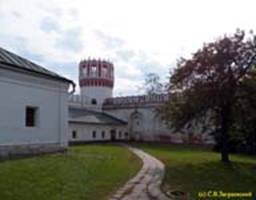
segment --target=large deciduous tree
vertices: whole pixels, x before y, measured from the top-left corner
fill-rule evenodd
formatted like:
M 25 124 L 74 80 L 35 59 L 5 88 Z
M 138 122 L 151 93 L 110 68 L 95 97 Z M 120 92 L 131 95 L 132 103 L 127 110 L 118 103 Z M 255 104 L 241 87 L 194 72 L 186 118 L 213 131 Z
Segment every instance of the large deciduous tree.
M 171 73 L 168 91 L 171 95 L 171 99 L 159 111 L 168 124 L 177 131 L 198 123 L 205 127 L 204 131 L 214 130 L 213 133 L 218 136 L 220 142 L 221 158 L 222 162 L 229 162 L 229 141 L 231 133 L 231 129 L 234 125 L 234 112 L 239 103 L 243 103 L 242 98 L 248 98 L 249 87 L 245 90 L 242 88 L 248 86 L 245 84 L 256 62 L 256 36 L 251 32 L 246 35 L 244 31 L 238 30 L 232 35 L 226 35 L 213 42 L 206 44 L 188 59 L 183 58 L 179 60 L 176 68 Z M 246 106 L 250 103 L 246 100 Z

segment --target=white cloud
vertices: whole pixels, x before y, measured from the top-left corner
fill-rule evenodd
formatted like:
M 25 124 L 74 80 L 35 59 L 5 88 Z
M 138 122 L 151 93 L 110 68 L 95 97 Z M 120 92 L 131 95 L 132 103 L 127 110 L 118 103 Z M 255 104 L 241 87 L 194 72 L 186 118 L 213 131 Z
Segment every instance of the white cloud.
M 162 77 L 166 77 L 170 68 L 180 56 L 188 56 L 194 51 L 202 46 L 203 42 L 210 41 L 225 33 L 233 33 L 237 27 L 248 30 L 254 28 L 256 23 L 255 1 L 251 0 L 244 1 L 240 0 L 217 0 L 213 1 L 197 0 L 190 1 L 186 0 L 173 1 L 167 0 L 122 0 L 110 0 L 106 1 L 94 0 L 54 0 L 50 1 L 40 0 L 28 0 L 24 3 L 18 0 L 0 0 L 0 45 L 8 49 L 31 56 L 27 58 L 39 62 L 54 70 L 77 80 L 77 66 L 72 65 L 89 56 L 109 59 L 114 62 L 116 69 L 116 84 L 115 95 L 121 92 L 125 95 L 136 91 L 135 85 L 142 81 L 143 75 L 148 72 L 158 72 Z M 17 42 L 17 37 L 24 41 Z
M 134 95 L 139 94 L 139 87 L 141 86 L 142 82 L 143 81 L 130 79 L 125 78 L 121 78 L 117 77 L 115 83 L 114 93 L 118 96 Z

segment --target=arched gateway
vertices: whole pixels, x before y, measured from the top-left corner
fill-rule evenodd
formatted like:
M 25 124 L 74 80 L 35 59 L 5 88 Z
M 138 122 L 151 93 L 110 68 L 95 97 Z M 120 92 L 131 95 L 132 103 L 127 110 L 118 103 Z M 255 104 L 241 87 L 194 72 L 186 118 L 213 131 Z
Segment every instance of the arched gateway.
M 137 111 L 136 111 L 132 113 L 130 117 L 130 130 L 131 138 L 136 140 L 140 140 L 142 137 L 142 135 L 144 131 L 144 127 L 143 118 L 144 120 L 143 114 Z

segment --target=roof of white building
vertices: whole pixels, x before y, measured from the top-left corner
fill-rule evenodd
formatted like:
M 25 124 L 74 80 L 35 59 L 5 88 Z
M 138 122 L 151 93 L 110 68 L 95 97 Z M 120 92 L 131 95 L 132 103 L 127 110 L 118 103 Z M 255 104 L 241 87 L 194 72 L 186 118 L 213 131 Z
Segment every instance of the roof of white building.
M 74 82 L 70 80 L 53 72 L 48 70 L 43 67 L 15 54 L 0 47 L 0 67 L 22 72 L 30 72 L 50 78 L 62 81 L 73 83 Z
M 70 107 L 69 110 L 69 122 L 74 123 L 93 124 L 112 125 L 125 125 L 128 123 L 124 121 L 112 116 L 105 113 L 101 112 L 94 111 L 83 108 L 74 108 Z

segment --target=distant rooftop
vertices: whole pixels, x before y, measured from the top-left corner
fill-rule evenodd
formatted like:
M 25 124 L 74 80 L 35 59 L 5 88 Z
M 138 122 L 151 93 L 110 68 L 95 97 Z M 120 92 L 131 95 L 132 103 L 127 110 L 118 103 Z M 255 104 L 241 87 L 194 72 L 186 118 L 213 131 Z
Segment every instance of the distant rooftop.
M 112 125 L 126 125 L 127 123 L 127 122 L 112 116 L 106 113 L 94 111 L 83 108 L 84 109 L 79 108 L 75 108 L 69 107 L 69 122 L 76 123 L 89 124 L 93 124 Z
M 15 70 L 19 70 L 32 72 L 38 74 L 51 78 L 59 80 L 68 82 L 72 83 L 74 82 L 70 80 L 53 72 L 48 70 L 43 67 L 36 64 L 26 59 L 15 54 L 0 47 L 0 67 L 4 67 L 8 66 L 10 69 Z

